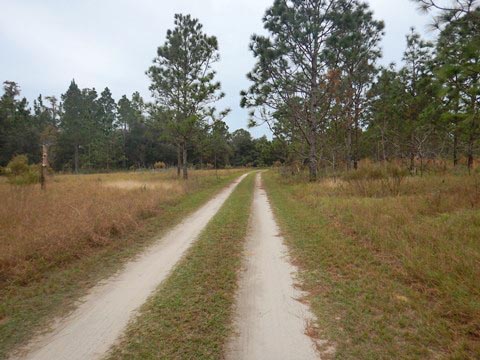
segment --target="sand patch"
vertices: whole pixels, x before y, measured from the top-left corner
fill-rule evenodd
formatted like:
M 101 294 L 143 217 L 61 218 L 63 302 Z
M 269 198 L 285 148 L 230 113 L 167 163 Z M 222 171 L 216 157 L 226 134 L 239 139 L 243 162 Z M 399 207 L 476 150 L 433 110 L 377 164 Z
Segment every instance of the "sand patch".
M 118 181 L 112 181 L 104 183 L 104 186 L 112 188 L 120 189 L 125 190 L 136 190 L 140 189 L 151 190 L 156 190 L 181 191 L 182 186 L 176 182 L 167 181 L 157 182 L 145 182 L 134 180 L 122 180 Z

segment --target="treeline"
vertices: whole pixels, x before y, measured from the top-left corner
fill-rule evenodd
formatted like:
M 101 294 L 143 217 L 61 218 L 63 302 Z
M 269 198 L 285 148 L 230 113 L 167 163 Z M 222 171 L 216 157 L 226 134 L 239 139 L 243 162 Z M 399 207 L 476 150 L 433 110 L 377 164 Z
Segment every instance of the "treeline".
M 171 166 L 177 165 L 177 151 L 167 135 L 165 113 L 160 112 L 144 101 L 137 91 L 131 97 L 123 96 L 117 103 L 107 87 L 99 95 L 95 89 L 82 89 L 73 81 L 59 100 L 53 96 L 44 97 L 40 95 L 33 103 L 32 109 L 26 99 L 21 97 L 19 85 L 11 81 L 4 81 L 4 94 L 0 99 L 0 166 L 6 166 L 15 155 L 27 155 L 30 163 L 40 163 L 42 154 L 42 145 L 48 145 L 50 165 L 55 171 L 78 172 L 87 172 L 124 169 L 151 168 L 159 161 Z M 267 138 L 253 139 L 248 131 L 240 130 L 230 133 L 225 123 L 217 121 L 214 125 L 206 123 L 196 134 L 196 139 L 188 148 L 192 166 L 202 167 L 249 166 L 269 166 L 276 160 L 274 145 Z
M 318 169 L 357 169 L 360 158 L 368 158 L 380 161 L 401 160 L 414 172 L 416 164 L 431 159 L 450 159 L 456 166 L 463 157 L 470 170 L 479 153 L 480 47 L 480 10 L 476 1 L 470 0 L 446 1 L 417 0 L 424 11 L 435 11 L 435 27 L 439 38 L 434 42 L 425 41 L 414 29 L 407 35 L 402 66 L 379 67 L 378 61 L 381 56 L 380 42 L 384 34 L 384 23 L 376 19 L 368 4 L 355 0 L 295 0 L 291 1 L 275 0 L 273 6 L 265 13 L 264 26 L 269 34 L 265 36 L 253 35 L 250 47 L 257 62 L 248 76 L 252 83 L 251 87 L 242 93 L 242 105 L 252 109 L 252 125 L 268 121 L 276 137 L 286 144 L 292 161 L 299 161 L 309 166 L 310 180 L 316 180 Z

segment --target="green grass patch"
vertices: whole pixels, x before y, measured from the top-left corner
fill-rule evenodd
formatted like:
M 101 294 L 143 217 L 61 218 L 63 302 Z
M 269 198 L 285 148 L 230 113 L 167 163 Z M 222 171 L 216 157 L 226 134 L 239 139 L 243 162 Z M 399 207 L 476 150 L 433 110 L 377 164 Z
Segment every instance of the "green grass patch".
M 63 315 L 74 308 L 75 302 L 78 298 L 86 294 L 88 290 L 100 280 L 115 273 L 127 261 L 140 252 L 185 217 L 197 209 L 228 184 L 241 174 L 238 172 L 223 175 L 217 178 L 213 175 L 196 186 L 194 191 L 188 192 L 183 196 L 163 206 L 159 215 L 145 220 L 144 225 L 125 235 L 120 236 L 106 246 L 96 249 L 89 255 L 69 262 L 44 273 L 36 280 L 24 285 L 16 283 L 0 289 L 0 359 L 6 358 L 9 351 L 28 340 L 35 332 L 44 328 L 53 317 Z
M 399 190 L 398 195 L 381 197 L 360 195 L 348 184 L 327 180 L 312 184 L 290 181 L 271 171 L 264 176 L 264 184 L 295 261 L 300 265 L 303 285 L 309 294 L 309 300 L 318 320 L 321 338 L 329 341 L 336 349 L 335 355 L 324 355 L 323 358 L 358 359 L 476 359 L 480 353 L 480 207 L 475 179 L 466 177 L 436 177 L 412 178 Z M 380 186 L 373 183 L 367 186 Z
M 159 288 L 156 294 L 143 306 L 139 318 L 130 325 L 122 342 L 114 348 L 110 356 L 111 359 L 223 359 L 224 344 L 231 331 L 231 324 L 238 274 L 240 268 L 252 202 L 254 175 L 249 175 L 237 188 L 204 230 L 200 237 L 171 275 Z

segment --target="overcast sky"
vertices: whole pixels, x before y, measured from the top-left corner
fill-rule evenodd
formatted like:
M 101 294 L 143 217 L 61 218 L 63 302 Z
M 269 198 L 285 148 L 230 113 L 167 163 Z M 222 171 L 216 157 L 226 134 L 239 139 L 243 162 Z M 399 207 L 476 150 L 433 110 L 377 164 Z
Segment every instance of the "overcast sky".
M 189 13 L 200 19 L 207 34 L 218 36 L 222 62 L 218 63 L 218 77 L 227 96 L 218 107 L 230 107 L 233 111 L 226 120 L 231 130 L 246 127 L 248 112 L 239 108 L 239 92 L 249 86 L 245 75 L 253 66 L 254 61 L 248 49 L 250 34 L 262 32 L 261 17 L 274 0 L 88 0 L 76 1 L 54 0 L 0 0 L 0 81 L 11 80 L 20 84 L 23 94 L 31 101 L 40 94 L 61 96 L 65 91 L 73 77 L 81 87 L 95 87 L 99 93 L 108 86 L 117 100 L 124 94 L 130 95 L 137 90 L 146 98 L 150 97 L 145 71 L 150 65 L 159 45 L 164 42 L 167 29 L 172 28 L 174 13 Z M 435 36 L 427 28 L 430 18 L 417 12 L 416 5 L 407 0 L 368 0 L 377 17 L 386 22 L 386 35 L 382 44 L 383 52 L 382 63 L 400 62 L 405 45 L 405 36 L 413 25 L 427 37 Z M 260 136 L 269 132 L 264 128 L 251 129 L 253 136 Z

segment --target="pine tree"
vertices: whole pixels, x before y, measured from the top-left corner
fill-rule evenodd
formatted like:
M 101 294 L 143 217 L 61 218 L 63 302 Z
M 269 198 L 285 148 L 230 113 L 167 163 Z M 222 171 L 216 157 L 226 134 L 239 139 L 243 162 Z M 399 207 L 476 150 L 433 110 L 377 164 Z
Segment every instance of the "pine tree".
M 469 169 L 473 167 L 474 150 L 480 135 L 479 105 L 480 101 L 480 8 L 475 11 L 449 23 L 441 33 L 437 45 L 437 65 L 435 73 L 441 86 L 441 95 L 445 102 L 445 111 L 444 118 L 448 120 L 453 131 L 454 145 L 454 164 L 456 165 L 458 160 L 457 151 L 460 136 L 465 142 Z
M 347 166 L 353 165 L 353 169 L 357 169 L 359 158 L 359 138 L 361 131 L 361 123 L 366 108 L 368 91 L 377 72 L 376 61 L 381 55 L 379 44 L 383 36 L 384 22 L 373 19 L 373 12 L 369 9 L 368 4 L 357 1 L 340 2 L 340 7 L 335 16 L 336 28 L 328 42 L 328 50 L 331 61 L 331 67 L 337 70 L 341 81 L 340 88 L 341 93 L 339 97 L 342 116 L 343 126 L 346 130 Z
M 75 173 L 78 173 L 80 168 L 80 147 L 85 144 L 85 142 L 88 137 L 88 130 L 85 124 L 83 104 L 83 97 L 82 92 L 77 85 L 73 79 L 66 93 L 62 95 L 63 111 L 60 124 L 61 134 L 59 141 L 62 148 L 62 152 L 65 154 L 71 153 L 66 148 L 73 150 L 73 169 Z
M 406 113 L 405 108 L 405 89 L 403 83 L 393 65 L 388 68 L 382 69 L 375 83 L 370 91 L 370 95 L 369 110 L 370 114 L 368 122 L 368 134 L 370 139 L 375 141 L 379 146 L 377 150 L 378 158 L 384 162 L 390 159 L 401 156 L 400 150 L 402 143 L 401 131 L 400 124 L 404 121 L 403 116 Z
M 215 81 L 215 72 L 212 67 L 219 59 L 217 38 L 213 36 L 207 36 L 203 31 L 203 27 L 198 20 L 186 15 L 176 14 L 175 19 L 175 29 L 167 31 L 167 38 L 165 44 L 159 47 L 153 64 L 147 72 L 152 82 L 150 88 L 158 106 L 169 112 L 168 126 L 171 142 L 177 146 L 183 165 L 183 178 L 188 179 L 188 148 L 195 137 L 195 131 L 203 126 L 200 125 L 212 111 L 212 104 L 224 96 L 220 91 L 220 83 Z
M 97 101 L 98 109 L 98 118 L 96 122 L 101 130 L 97 144 L 98 144 L 99 148 L 98 150 L 100 163 L 108 170 L 110 168 L 111 164 L 115 162 L 117 143 L 116 131 L 117 129 L 117 105 L 112 96 L 112 94 L 108 87 L 104 89 Z
M 413 27 L 407 37 L 407 47 L 404 53 L 404 66 L 401 70 L 400 75 L 405 87 L 405 112 L 404 119 L 402 123 L 404 138 L 402 142 L 408 146 L 404 151 L 410 157 L 410 171 L 415 171 L 415 158 L 418 154 L 418 147 L 419 143 L 423 138 L 429 126 L 428 120 L 421 115 L 432 102 L 431 89 L 433 78 L 432 74 L 433 44 L 423 40 Z
M 341 2 L 333 0 L 314 0 L 310 1 L 300 0 L 275 0 L 273 6 L 267 10 L 264 20 L 264 27 L 269 32 L 268 36 L 253 35 L 250 47 L 257 62 L 248 77 L 253 84 L 247 91 L 242 92 L 242 106 L 252 108 L 252 125 L 259 123 L 253 117 L 270 123 L 272 129 L 278 124 L 279 114 L 282 114 L 283 127 L 296 137 L 300 138 L 305 147 L 304 156 L 308 159 L 310 180 L 315 182 L 318 172 L 319 139 L 327 126 L 329 109 L 331 104 L 330 93 L 331 84 L 328 80 L 327 59 L 325 55 L 326 44 L 335 29 L 335 18 Z

